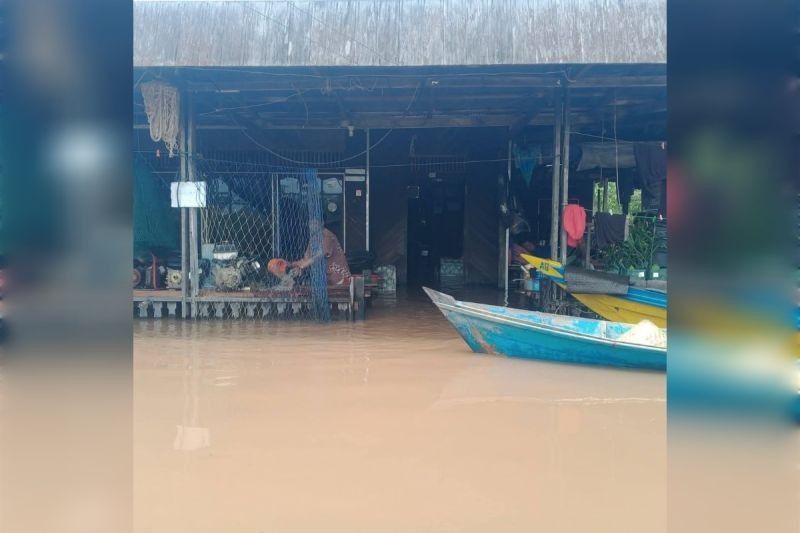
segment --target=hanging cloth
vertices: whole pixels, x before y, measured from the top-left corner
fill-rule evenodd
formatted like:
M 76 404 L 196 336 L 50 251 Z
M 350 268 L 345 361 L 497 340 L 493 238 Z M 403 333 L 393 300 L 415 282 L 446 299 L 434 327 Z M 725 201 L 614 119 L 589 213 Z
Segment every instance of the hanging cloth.
M 666 189 L 665 185 L 667 169 L 666 151 L 660 144 L 646 143 L 636 143 L 634 147 L 639 176 L 642 187 L 642 207 L 644 211 L 658 211 L 661 206 Z
M 563 217 L 563 225 L 567 238 L 567 243 L 569 247 L 575 248 L 581 240 L 584 234 L 586 227 L 586 214 L 584 209 L 578 204 L 569 204 L 564 208 Z
M 529 186 L 531 181 L 533 172 L 541 157 L 541 148 L 537 145 L 527 148 L 521 149 L 515 144 L 513 148 L 513 155 L 516 168 L 519 170 L 527 186 Z
M 626 240 L 627 226 L 627 216 L 623 214 L 614 215 L 606 213 L 599 213 L 594 214 L 594 221 L 595 241 L 598 248 L 603 249 L 611 244 L 624 242 Z

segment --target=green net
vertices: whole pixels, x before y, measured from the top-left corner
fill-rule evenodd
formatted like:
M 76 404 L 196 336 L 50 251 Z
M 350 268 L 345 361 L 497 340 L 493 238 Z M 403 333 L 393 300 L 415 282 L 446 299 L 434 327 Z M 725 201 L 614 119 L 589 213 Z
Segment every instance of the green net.
M 152 172 L 143 162 L 136 162 L 134 168 L 134 205 L 133 218 L 134 258 L 152 252 L 167 252 L 180 250 L 180 214 L 178 209 L 170 208 L 170 183 Z

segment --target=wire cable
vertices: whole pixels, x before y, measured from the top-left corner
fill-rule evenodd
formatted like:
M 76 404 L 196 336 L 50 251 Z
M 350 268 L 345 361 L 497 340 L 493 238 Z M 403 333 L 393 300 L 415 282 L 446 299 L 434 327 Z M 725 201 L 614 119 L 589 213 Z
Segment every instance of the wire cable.
M 293 98 L 301 96 L 303 94 L 311 91 L 311 89 L 305 89 L 305 90 L 294 93 L 284 98 L 274 101 L 255 104 L 244 105 L 235 107 L 217 108 L 212 111 L 197 114 L 197 116 L 206 116 L 225 111 L 232 111 L 244 109 L 248 109 L 273 105 L 287 102 Z
M 239 127 L 242 134 L 249 139 L 252 143 L 277 158 L 297 165 L 308 166 L 321 166 L 320 162 L 302 161 L 285 157 L 259 142 L 255 139 L 234 119 L 232 115 L 229 115 L 230 120 Z M 358 158 L 366 154 L 367 150 L 365 150 L 357 154 L 339 160 L 326 162 L 321 165 L 330 166 Z M 374 144 L 367 149 L 373 149 L 385 140 L 393 130 L 389 129 L 385 135 Z
M 284 156 L 264 145 L 252 137 L 236 120 L 231 113 L 227 116 L 234 124 L 240 128 L 241 133 L 257 146 L 279 159 L 298 165 L 309 166 L 331 166 L 356 159 L 362 156 L 382 143 L 394 130 L 394 128 L 388 130 L 377 142 L 370 146 L 365 150 L 354 155 L 338 160 L 325 162 L 325 163 L 295 160 Z M 418 83 L 416 88 L 409 103 L 404 112 L 405 117 L 415 101 L 422 83 Z

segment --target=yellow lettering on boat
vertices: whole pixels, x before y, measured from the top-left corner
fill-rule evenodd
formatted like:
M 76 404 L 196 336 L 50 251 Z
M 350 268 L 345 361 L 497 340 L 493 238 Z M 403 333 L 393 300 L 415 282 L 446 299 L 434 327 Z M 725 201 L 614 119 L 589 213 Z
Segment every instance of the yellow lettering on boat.
M 542 258 L 526 254 L 521 254 L 522 257 L 531 265 L 538 270 L 552 278 L 563 280 L 562 266 L 560 262 Z

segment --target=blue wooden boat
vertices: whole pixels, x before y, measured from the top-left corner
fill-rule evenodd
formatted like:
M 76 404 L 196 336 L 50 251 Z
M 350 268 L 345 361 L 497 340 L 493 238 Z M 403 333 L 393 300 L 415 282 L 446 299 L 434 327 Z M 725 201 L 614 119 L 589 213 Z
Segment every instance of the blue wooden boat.
M 455 328 L 473 351 L 479 353 L 496 353 L 512 356 L 560 362 L 662 370 L 666 369 L 666 348 L 623 341 L 618 338 L 635 326 L 630 324 L 580 318 L 459 301 L 450 296 L 424 287 L 429 297 Z

